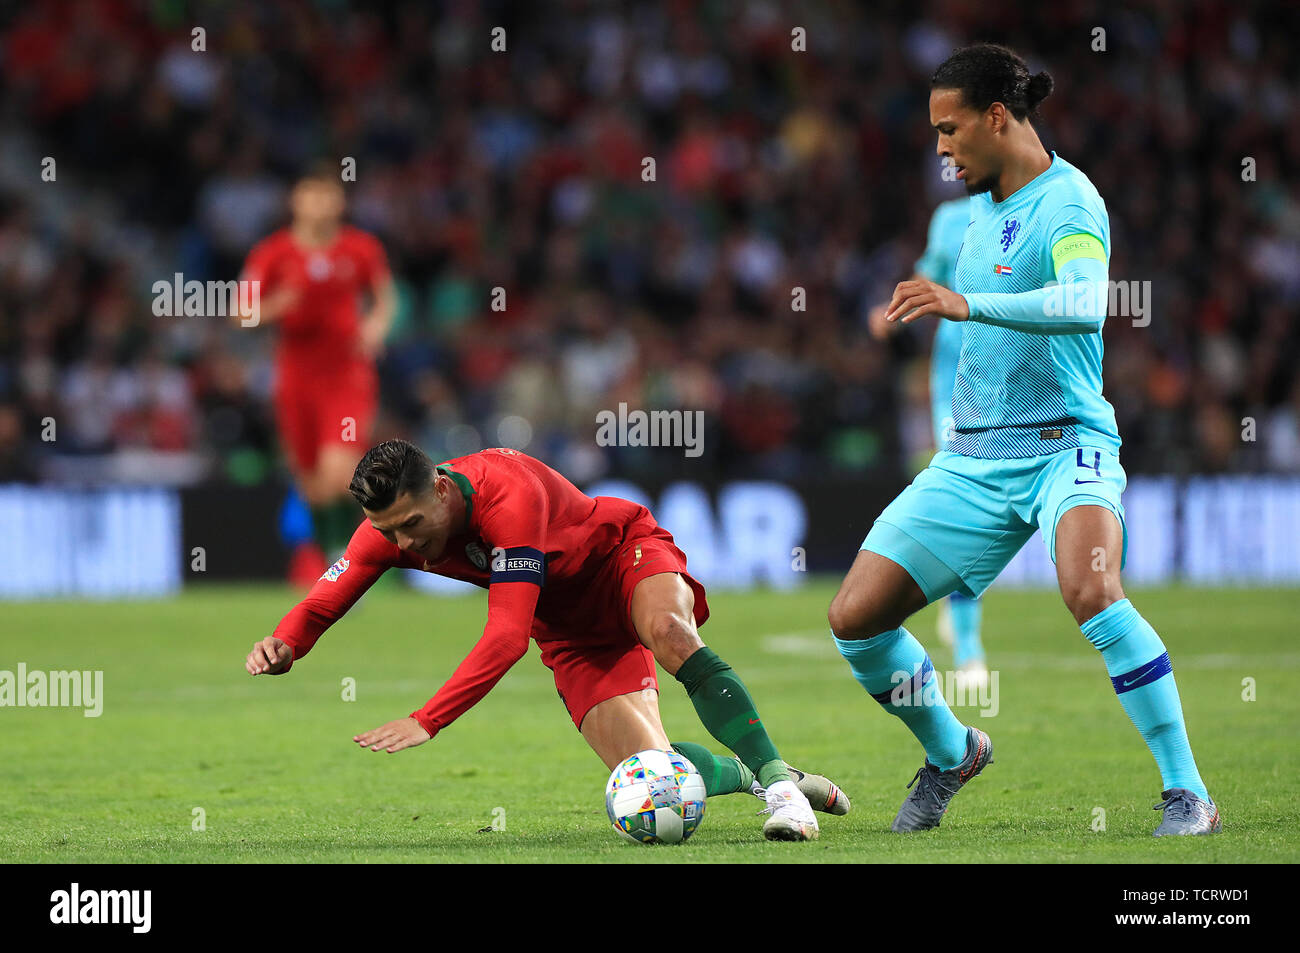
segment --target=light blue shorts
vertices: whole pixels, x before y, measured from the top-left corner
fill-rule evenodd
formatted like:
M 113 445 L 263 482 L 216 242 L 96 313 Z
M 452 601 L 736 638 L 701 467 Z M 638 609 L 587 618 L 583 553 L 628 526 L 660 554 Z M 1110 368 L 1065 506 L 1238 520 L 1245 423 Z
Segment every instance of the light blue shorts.
M 1108 450 L 1085 446 L 1042 456 L 1010 460 L 986 460 L 943 451 L 936 453 L 929 466 L 880 514 L 861 546 L 902 566 L 915 580 L 931 603 L 956 590 L 974 598 L 982 594 L 1036 531 L 1040 528 L 1050 556 L 1055 562 L 1055 534 L 1061 515 L 1077 505 L 1100 505 L 1114 512 L 1123 527 L 1122 569 L 1128 542 L 1121 497 L 1127 479 L 1116 455 Z

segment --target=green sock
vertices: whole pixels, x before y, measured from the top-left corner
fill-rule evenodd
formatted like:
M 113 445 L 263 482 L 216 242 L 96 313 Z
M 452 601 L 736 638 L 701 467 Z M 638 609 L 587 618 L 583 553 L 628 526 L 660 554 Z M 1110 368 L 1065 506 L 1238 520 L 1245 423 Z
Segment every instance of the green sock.
M 333 525 L 334 543 L 337 555 L 342 555 L 350 541 L 352 536 L 360 522 L 360 516 L 356 502 L 349 496 L 340 498 L 331 504 Z
M 311 507 L 313 535 L 328 561 L 332 562 L 344 553 L 353 533 L 360 521 L 354 501 L 349 498 L 341 498 L 328 503 Z
M 312 526 L 312 536 L 324 555 L 327 561 L 332 561 L 336 558 L 333 553 L 333 527 L 332 504 L 319 504 L 310 507 Z
M 761 786 L 766 788 L 779 781 L 792 779 L 777 750 L 764 729 L 752 700 L 743 682 L 729 666 L 707 647 L 701 647 L 682 664 L 675 677 L 684 685 L 702 723 L 714 738 L 734 753 L 753 774 Z
M 672 743 L 672 748 L 693 764 L 702 776 L 708 797 L 749 791 L 754 781 L 754 774 L 748 768 L 735 759 L 716 756 L 704 746 L 689 742 Z

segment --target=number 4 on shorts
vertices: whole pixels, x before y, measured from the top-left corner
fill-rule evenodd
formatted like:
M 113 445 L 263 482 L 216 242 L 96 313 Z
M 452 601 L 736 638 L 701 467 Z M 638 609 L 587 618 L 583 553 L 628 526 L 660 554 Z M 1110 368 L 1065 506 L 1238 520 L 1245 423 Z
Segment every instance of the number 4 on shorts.
M 1077 467 L 1087 470 L 1090 470 L 1095 473 L 1098 479 L 1094 479 L 1082 480 L 1076 477 L 1075 484 L 1099 483 L 1101 475 L 1100 470 L 1100 451 L 1093 451 L 1093 462 L 1090 464 L 1084 460 L 1084 448 L 1078 448 L 1076 452 Z

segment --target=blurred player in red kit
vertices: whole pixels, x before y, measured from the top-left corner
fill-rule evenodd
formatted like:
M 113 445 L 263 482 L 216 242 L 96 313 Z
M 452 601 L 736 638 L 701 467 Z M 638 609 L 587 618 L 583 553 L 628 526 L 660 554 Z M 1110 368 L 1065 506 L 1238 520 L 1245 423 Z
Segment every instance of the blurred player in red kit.
M 656 662 L 682 683 L 705 728 L 737 757 L 717 757 L 702 745 L 680 742 L 672 746 L 700 770 L 708 795 L 748 792 L 766 799 L 769 816 L 763 828 L 767 839 L 810 840 L 819 834 L 813 810 L 846 814 L 850 802 L 830 780 L 792 768 L 781 759 L 741 678 L 700 640 L 697 628 L 709 615 L 704 589 L 686 570 L 686 557 L 644 506 L 616 497 L 589 497 L 545 463 L 511 449 L 491 449 L 436 465 L 410 442 L 392 439 L 369 450 L 356 468 L 350 490 L 366 514 L 341 557 L 269 636 L 256 643 L 245 661 L 250 675 L 286 673 L 389 567 L 404 567 L 461 579 L 488 589 L 488 619 L 480 640 L 442 688 L 419 711 L 353 737 L 360 746 L 392 753 L 430 740 L 483 698 L 536 640 L 572 721 L 609 770 L 636 751 L 671 746 L 659 716 Z
M 276 343 L 274 404 L 277 425 L 295 484 L 311 510 L 316 540 L 329 560 L 344 548 L 359 515 L 347 489 L 351 473 L 369 440 L 378 401 L 378 378 L 375 365 L 392 320 L 396 296 L 383 247 L 372 235 L 344 223 L 345 195 L 338 169 L 322 163 L 297 180 L 290 194 L 291 224 L 260 241 L 249 253 L 241 279 L 260 283 L 257 313 L 240 315 L 244 326 L 272 324 L 280 329 Z M 308 578 L 318 575 L 326 560 L 317 555 Z M 363 294 L 369 298 L 369 308 L 363 315 L 360 304 Z

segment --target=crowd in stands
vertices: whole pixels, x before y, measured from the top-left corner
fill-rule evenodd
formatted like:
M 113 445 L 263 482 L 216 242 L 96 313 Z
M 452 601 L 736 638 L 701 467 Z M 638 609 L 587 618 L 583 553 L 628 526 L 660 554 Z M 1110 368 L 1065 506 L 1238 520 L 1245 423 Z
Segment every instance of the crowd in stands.
M 1105 329 L 1107 396 L 1116 409 L 1129 473 L 1300 472 L 1300 180 L 1284 170 L 1300 168 L 1300 6 L 1255 2 L 1072 4 L 886 3 L 368 3 L 334 0 L 193 4 L 122 0 L 52 0 L 18 7 L 0 31 L 0 483 L 80 472 L 68 458 L 192 456 L 184 479 L 264 481 L 281 465 L 269 406 L 273 333 L 210 317 L 157 316 L 151 306 L 156 280 L 235 278 L 251 245 L 286 221 L 285 193 L 295 174 L 322 156 L 356 162 L 347 188 L 351 221 L 382 239 L 401 298 L 381 367 L 384 405 L 375 436 L 407 435 L 440 460 L 496 444 L 522 447 L 581 480 L 694 467 L 719 476 L 803 480 L 820 473 L 909 473 L 925 460 L 930 443 L 925 371 L 930 330 L 919 325 L 887 342 L 870 337 L 866 314 L 913 270 L 933 207 L 961 186 L 943 181 L 927 113 L 929 74 L 956 47 L 986 38 L 1011 45 L 1057 81 L 1036 122 L 1043 141 L 1090 176 L 1110 209 L 1113 280 L 1151 282 L 1150 321 L 1112 316 Z M 703 456 L 596 445 L 596 413 L 620 406 L 704 411 Z

